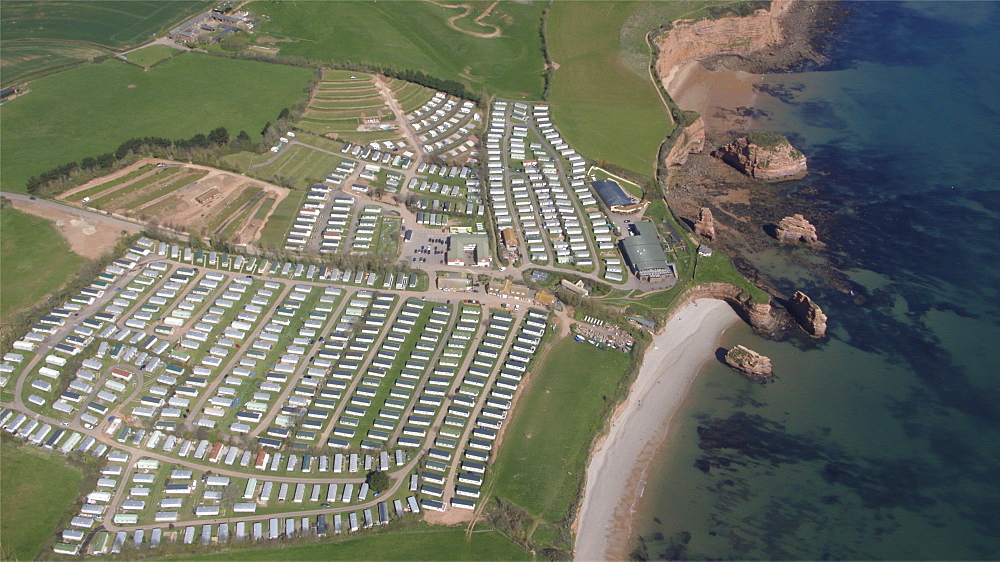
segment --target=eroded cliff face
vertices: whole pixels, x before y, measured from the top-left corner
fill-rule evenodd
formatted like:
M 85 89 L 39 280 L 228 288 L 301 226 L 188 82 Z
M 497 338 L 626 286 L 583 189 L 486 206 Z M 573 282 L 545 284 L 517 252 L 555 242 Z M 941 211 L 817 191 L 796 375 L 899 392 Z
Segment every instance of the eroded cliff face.
M 788 307 L 790 313 L 809 334 L 815 337 L 824 337 L 827 329 L 827 316 L 817 304 L 801 291 L 797 291 L 789 302 Z
M 747 136 L 739 138 L 720 149 L 714 154 L 743 173 L 756 179 L 767 181 L 775 181 L 800 178 L 807 172 L 807 162 L 805 156 L 797 150 L 783 137 L 781 141 L 773 142 L 765 146 L 752 142 L 751 137 Z
M 725 356 L 725 363 L 752 380 L 763 382 L 771 378 L 773 373 L 771 359 L 741 345 L 737 345 L 728 351 Z
M 678 166 L 686 163 L 690 154 L 697 154 L 702 152 L 706 141 L 705 128 L 705 123 L 702 117 L 698 117 L 693 123 L 682 130 L 673 146 L 666 156 L 665 161 L 667 166 Z
M 823 244 L 819 242 L 816 227 L 813 225 L 800 214 L 796 214 L 784 218 L 777 224 L 775 235 L 780 242 L 797 243 L 802 243 L 822 246 Z
M 744 17 L 726 17 L 715 20 L 678 20 L 672 23 L 674 27 L 656 39 L 659 55 L 656 63 L 658 73 L 669 93 L 674 97 L 675 93 L 669 90 L 675 72 L 687 63 L 700 61 L 719 55 L 747 56 L 780 43 L 785 37 L 779 20 L 792 4 L 793 0 L 772 0 L 770 10 L 759 10 L 752 15 Z
M 712 298 L 722 300 L 733 306 L 741 318 L 757 330 L 763 332 L 769 332 L 777 327 L 778 322 L 774 315 L 770 303 L 757 303 L 752 296 L 734 285 L 721 282 L 711 282 L 697 285 L 686 291 L 677 307 L 682 307 L 687 303 L 702 298 Z

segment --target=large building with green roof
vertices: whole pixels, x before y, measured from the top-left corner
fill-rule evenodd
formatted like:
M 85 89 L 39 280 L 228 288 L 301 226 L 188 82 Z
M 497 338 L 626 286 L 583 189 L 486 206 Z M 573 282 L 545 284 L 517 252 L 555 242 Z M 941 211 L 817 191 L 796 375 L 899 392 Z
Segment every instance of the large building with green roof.
M 631 225 L 630 230 L 631 235 L 621 240 L 620 245 L 621 251 L 635 276 L 644 281 L 659 282 L 676 277 L 676 269 L 674 265 L 668 262 L 655 227 L 651 222 L 640 222 Z

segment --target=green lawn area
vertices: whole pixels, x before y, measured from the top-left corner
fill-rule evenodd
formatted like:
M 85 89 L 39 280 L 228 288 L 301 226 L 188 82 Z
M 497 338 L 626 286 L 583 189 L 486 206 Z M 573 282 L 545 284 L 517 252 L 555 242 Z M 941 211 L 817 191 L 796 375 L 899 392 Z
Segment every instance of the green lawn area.
M 284 246 L 285 237 L 306 195 L 305 191 L 290 191 L 286 197 L 279 202 L 267 222 L 258 241 L 258 245 L 265 248 L 280 248 Z
M 70 245 L 50 221 L 8 207 L 0 211 L 0 282 L 0 318 L 5 318 L 12 312 L 28 308 L 65 283 L 75 271 L 89 260 L 70 251 Z
M 530 554 L 494 531 L 475 531 L 467 539 L 465 526 L 454 528 L 416 524 L 403 530 L 393 531 L 376 534 L 365 534 L 313 545 L 281 548 L 268 548 L 257 545 L 252 549 L 243 549 L 184 558 L 190 560 L 231 560 L 235 558 L 242 560 L 531 560 Z
M 128 61 L 143 67 L 148 67 L 156 63 L 184 52 L 164 45 L 150 45 L 141 49 L 129 53 L 125 55 Z
M 166 30 L 201 10 L 206 9 L 214 3 L 206 0 L 178 0 L 167 2 L 152 0 L 119 0 L 33 1 L 5 0 L 0 18 L 0 58 L 3 64 L 2 83 L 7 85 L 89 60 L 97 56 L 150 40 L 153 34 Z
M 497 5 L 485 22 L 500 25 L 501 37 L 483 38 L 449 28 L 447 18 L 460 14 L 458 10 L 441 7 L 428 2 L 280 2 L 258 1 L 245 6 L 252 12 L 266 17 L 255 29 L 262 34 L 293 41 L 279 44 L 281 56 L 296 56 L 318 61 L 345 61 L 374 63 L 401 69 L 421 70 L 432 76 L 464 82 L 475 91 L 487 90 L 506 97 L 539 99 L 542 93 L 544 64 L 539 29 L 544 2 L 522 3 L 506 2 Z
M 4 515 L 0 520 L 0 551 L 4 560 L 32 560 L 38 555 L 41 548 L 52 534 L 67 509 L 77 497 L 82 476 L 79 471 L 66 465 L 65 461 L 56 454 L 43 452 L 40 448 L 4 444 L 0 453 L 0 477 L 2 481 L 0 488 L 0 511 Z
M 233 135 L 244 129 L 256 137 L 266 121 L 273 121 L 283 108 L 290 107 L 304 95 L 303 89 L 312 74 L 309 69 L 189 53 L 166 62 L 149 71 L 115 60 L 74 69 L 34 81 L 31 94 L 10 101 L 0 108 L 0 156 L 4 163 L 2 189 L 24 193 L 26 180 L 31 176 L 68 162 L 114 150 L 122 141 L 136 137 L 155 136 L 173 139 L 186 138 L 224 125 Z
M 604 159 L 646 176 L 653 176 L 657 151 L 660 144 L 673 129 L 673 122 L 648 75 L 637 74 L 626 65 L 622 55 L 622 30 L 631 16 L 647 3 L 641 2 L 554 2 L 550 11 L 547 28 L 550 57 L 560 67 L 554 72 L 551 93 L 553 119 L 569 144 L 589 158 Z M 687 3 L 662 3 L 676 6 L 677 12 L 682 12 Z
M 544 363 L 529 375 L 530 385 L 521 396 L 513 417 L 508 426 L 492 472 L 493 494 L 510 500 L 533 516 L 552 523 L 560 522 L 565 519 L 581 488 L 588 458 L 588 448 L 602 421 L 602 413 L 630 362 L 630 356 L 616 351 L 603 351 L 592 345 L 568 337 L 554 343 Z

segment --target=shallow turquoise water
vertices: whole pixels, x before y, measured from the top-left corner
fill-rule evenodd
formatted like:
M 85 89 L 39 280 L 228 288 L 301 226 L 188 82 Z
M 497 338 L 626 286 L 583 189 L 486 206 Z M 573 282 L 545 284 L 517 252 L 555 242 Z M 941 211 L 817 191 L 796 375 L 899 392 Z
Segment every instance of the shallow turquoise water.
M 804 289 L 830 314 L 830 338 L 818 341 L 799 336 L 780 343 L 759 338 L 743 325 L 730 329 L 721 345 L 744 344 L 771 357 L 779 380 L 764 386 L 751 384 L 716 362 L 705 367 L 686 401 L 648 483 L 636 523 L 648 557 L 784 559 L 999 559 L 1000 555 L 1000 303 L 1000 93 L 1000 2 L 848 3 L 850 12 L 829 45 L 830 64 L 805 72 L 772 76 L 756 107 L 764 112 L 754 128 L 785 133 L 811 160 L 807 179 L 779 185 L 783 197 L 826 217 L 816 226 L 829 245 L 831 265 L 846 274 L 863 300 L 833 290 L 822 278 L 791 263 L 789 248 L 748 256 L 785 291 Z

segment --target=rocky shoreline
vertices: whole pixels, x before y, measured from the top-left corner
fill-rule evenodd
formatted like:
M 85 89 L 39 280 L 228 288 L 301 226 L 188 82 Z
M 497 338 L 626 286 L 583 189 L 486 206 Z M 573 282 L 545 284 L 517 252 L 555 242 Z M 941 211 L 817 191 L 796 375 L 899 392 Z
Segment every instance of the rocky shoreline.
M 837 219 L 828 213 L 802 206 L 813 187 L 802 187 L 794 203 L 764 177 L 749 177 L 721 159 L 711 156 L 748 134 L 756 113 L 753 106 L 764 72 L 790 72 L 824 63 L 822 53 L 826 38 L 841 19 L 845 9 L 837 3 L 821 3 L 792 0 L 774 0 L 769 11 L 761 10 L 744 18 L 723 18 L 715 21 L 679 22 L 659 44 L 661 54 L 657 66 L 665 86 L 683 108 L 701 112 L 703 123 L 690 127 L 705 136 L 696 146 L 706 148 L 700 152 L 684 150 L 683 158 L 670 159 L 667 200 L 676 213 L 717 249 L 729 255 L 740 272 L 784 304 L 791 304 L 791 291 L 785 292 L 752 265 L 746 255 L 785 246 L 790 259 L 820 273 L 836 289 L 847 294 L 857 288 L 847 278 L 826 264 L 827 260 L 810 259 L 810 255 L 823 254 L 826 245 L 818 241 L 816 230 Z M 802 176 L 805 171 L 805 156 L 799 167 L 788 157 L 781 164 L 788 179 Z M 795 326 L 793 314 L 778 313 L 778 325 Z M 779 328 L 770 335 L 780 340 L 788 335 Z M 749 169 L 755 168 L 749 155 L 743 159 Z M 719 95 L 717 91 L 729 88 L 727 95 Z

